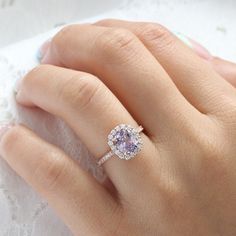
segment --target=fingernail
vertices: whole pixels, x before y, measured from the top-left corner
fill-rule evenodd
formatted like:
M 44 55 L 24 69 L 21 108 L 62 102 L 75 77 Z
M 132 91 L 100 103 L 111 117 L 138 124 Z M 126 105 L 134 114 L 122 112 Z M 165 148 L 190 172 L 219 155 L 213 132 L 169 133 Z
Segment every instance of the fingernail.
M 42 45 L 39 49 L 37 54 L 37 58 L 39 62 L 41 62 L 45 56 L 49 48 L 51 41 L 51 39 L 48 40 L 42 44 Z
M 181 33 L 178 32 L 174 34 L 183 42 L 192 49 L 194 50 L 197 55 L 206 60 L 208 60 L 212 59 L 212 56 L 208 50 L 200 44 L 194 40 L 191 39 L 187 37 Z
M 191 39 L 189 39 L 193 46 L 193 49 L 198 55 L 204 59 L 209 60 L 213 58 L 213 57 L 208 50 L 197 42 Z
M 191 42 L 188 37 L 187 37 L 181 33 L 179 32 L 175 32 L 174 34 L 183 42 L 188 46 L 191 48 L 193 48 L 193 46 Z

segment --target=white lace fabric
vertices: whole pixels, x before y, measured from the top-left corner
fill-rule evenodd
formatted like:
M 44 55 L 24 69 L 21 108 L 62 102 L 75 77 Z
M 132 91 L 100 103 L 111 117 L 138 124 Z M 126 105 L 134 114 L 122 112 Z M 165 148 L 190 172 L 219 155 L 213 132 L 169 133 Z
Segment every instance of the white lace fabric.
M 68 155 L 77 160 L 79 165 L 83 168 L 91 172 L 98 180 L 102 181 L 106 177 L 102 168 L 98 168 L 93 157 L 91 156 L 86 148 L 75 134 L 65 122 L 37 108 L 27 108 L 17 105 L 14 98 L 14 87 L 15 81 L 21 78 L 31 69 L 37 65 L 36 55 L 39 47 L 44 41 L 52 36 L 58 29 L 43 35 L 0 49 L 0 123 L 11 122 L 21 123 L 26 125 L 47 141 L 63 149 Z M 219 20 L 218 12 L 222 11 L 222 6 L 213 4 L 214 1 L 199 1 L 183 0 L 179 1 L 157 0 L 134 0 L 127 3 L 118 9 L 97 18 L 94 18 L 88 21 L 93 21 L 102 18 L 107 18 L 111 17 L 137 20 L 157 21 L 166 25 L 173 30 L 181 32 L 186 32 L 193 38 L 200 39 L 213 51 L 230 59 L 236 59 L 236 47 L 235 40 L 236 30 L 229 20 Z M 41 197 L 29 186 L 0 158 L 0 236 L 68 236 L 72 234 L 55 213 Z M 200 12 L 199 17 L 186 24 L 186 17 L 191 18 L 196 9 Z M 203 21 L 208 22 L 204 29 L 196 31 L 199 26 L 199 21 Z M 232 1 L 228 8 L 224 7 L 229 16 L 234 4 L 236 8 L 236 3 Z M 227 34 L 218 30 L 219 25 L 227 29 Z M 221 46 L 223 40 L 227 42 L 227 46 Z M 235 13 L 230 19 L 235 23 Z M 205 12 L 203 10 L 207 7 L 206 2 L 210 4 Z M 214 28 L 214 32 L 208 33 Z M 204 41 L 207 34 L 208 39 Z M 190 12 L 185 12 L 187 8 Z M 211 8 L 215 8 L 214 12 Z M 184 13 L 185 17 L 181 17 Z M 212 14 L 210 18 L 208 14 Z

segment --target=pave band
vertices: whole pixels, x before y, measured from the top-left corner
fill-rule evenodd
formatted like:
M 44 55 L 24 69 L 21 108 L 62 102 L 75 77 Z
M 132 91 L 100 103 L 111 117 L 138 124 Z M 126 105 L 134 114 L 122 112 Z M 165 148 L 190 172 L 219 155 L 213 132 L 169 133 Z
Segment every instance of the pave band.
M 120 159 L 129 160 L 136 156 L 141 150 L 143 145 L 140 134 L 143 130 L 143 129 L 142 125 L 137 128 L 133 128 L 132 126 L 124 124 L 120 124 L 113 129 L 108 136 L 108 144 L 111 150 L 98 160 L 97 164 L 100 166 L 105 162 L 115 155 L 119 157 Z

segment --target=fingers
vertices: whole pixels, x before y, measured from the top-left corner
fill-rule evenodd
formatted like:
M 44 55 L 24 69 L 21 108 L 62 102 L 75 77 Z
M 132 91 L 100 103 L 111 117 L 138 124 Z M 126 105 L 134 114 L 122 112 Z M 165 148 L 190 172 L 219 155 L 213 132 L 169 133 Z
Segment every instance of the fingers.
M 62 118 L 73 129 L 90 151 L 96 158 L 100 158 L 109 150 L 107 142 L 107 136 L 114 127 L 120 124 L 129 124 L 135 127 L 139 126 L 119 101 L 101 81 L 96 77 L 86 73 L 71 70 L 48 65 L 43 65 L 30 72 L 23 80 L 20 85 L 16 98 L 19 103 L 29 106 L 33 105 L 41 108 L 46 111 Z M 139 186 L 138 182 L 141 177 L 140 173 L 143 166 L 150 161 L 152 150 L 155 148 L 146 135 L 142 134 L 142 138 L 144 143 L 144 148 L 136 158 L 127 162 L 114 157 L 104 164 L 107 173 L 119 192 L 126 191 L 130 191 L 129 186 Z
M 110 219 L 115 217 L 114 212 L 118 213 L 118 205 L 97 181 L 88 173 L 82 170 L 77 164 L 58 148 L 42 140 L 31 131 L 23 126 L 16 126 L 9 129 L 2 137 L 0 145 L 0 151 L 1 155 L 13 169 L 31 185 L 48 201 L 51 206 L 55 208 L 59 215 L 75 234 L 80 233 L 84 235 L 94 235 L 102 230 L 100 227 L 101 223 L 109 227 Z
M 231 97 L 235 98 L 235 89 L 221 78 L 211 67 L 195 54 L 192 50 L 179 40 L 167 30 L 158 24 L 148 23 L 137 23 L 115 20 L 105 20 L 95 24 L 108 27 L 122 27 L 128 29 L 140 38 L 140 39 L 161 64 L 168 73 L 184 96 L 196 107 L 202 112 L 205 113 L 217 112 L 219 108 L 225 105 L 225 95 Z
M 207 49 L 197 42 L 179 33 L 175 34 L 186 44 L 189 45 L 198 56 L 210 63 L 210 64 L 213 68 L 217 72 L 225 79 L 231 84 L 235 87 L 236 87 L 236 64 L 232 62 L 216 57 L 212 56 L 210 52 Z M 44 55 L 45 55 L 50 45 L 51 41 L 52 40 L 47 40 L 42 46 L 40 50 L 39 60 L 42 60 Z
M 66 28 L 56 35 L 52 41 L 46 55 L 41 63 L 50 63 L 88 72 L 97 75 L 110 89 L 124 105 L 135 119 L 135 120 L 143 125 L 148 134 L 152 135 L 158 133 L 160 139 L 162 133 L 162 129 L 166 131 L 169 124 L 173 123 L 176 118 L 169 114 L 187 113 L 196 115 L 195 113 L 199 115 L 180 93 L 168 75 L 149 51 L 144 46 L 138 38 L 127 30 L 121 29 L 116 29 L 87 25 L 74 25 Z M 149 113 L 152 109 L 153 113 Z

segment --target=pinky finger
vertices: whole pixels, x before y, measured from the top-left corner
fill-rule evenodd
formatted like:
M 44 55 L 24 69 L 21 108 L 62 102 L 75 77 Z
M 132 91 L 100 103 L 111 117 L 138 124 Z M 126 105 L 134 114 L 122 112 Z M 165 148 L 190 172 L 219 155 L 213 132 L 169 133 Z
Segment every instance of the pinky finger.
M 109 220 L 115 217 L 114 213 L 118 208 L 118 204 L 114 201 L 112 197 L 91 175 L 83 170 L 70 158 L 62 151 L 58 148 L 48 143 L 41 139 L 29 129 L 18 124 L 17 126 L 9 127 L 3 135 L 0 144 L 0 154 L 15 171 L 41 194 L 58 213 L 75 235 L 95 235 L 106 227 L 100 227 L 101 223 L 109 225 Z

